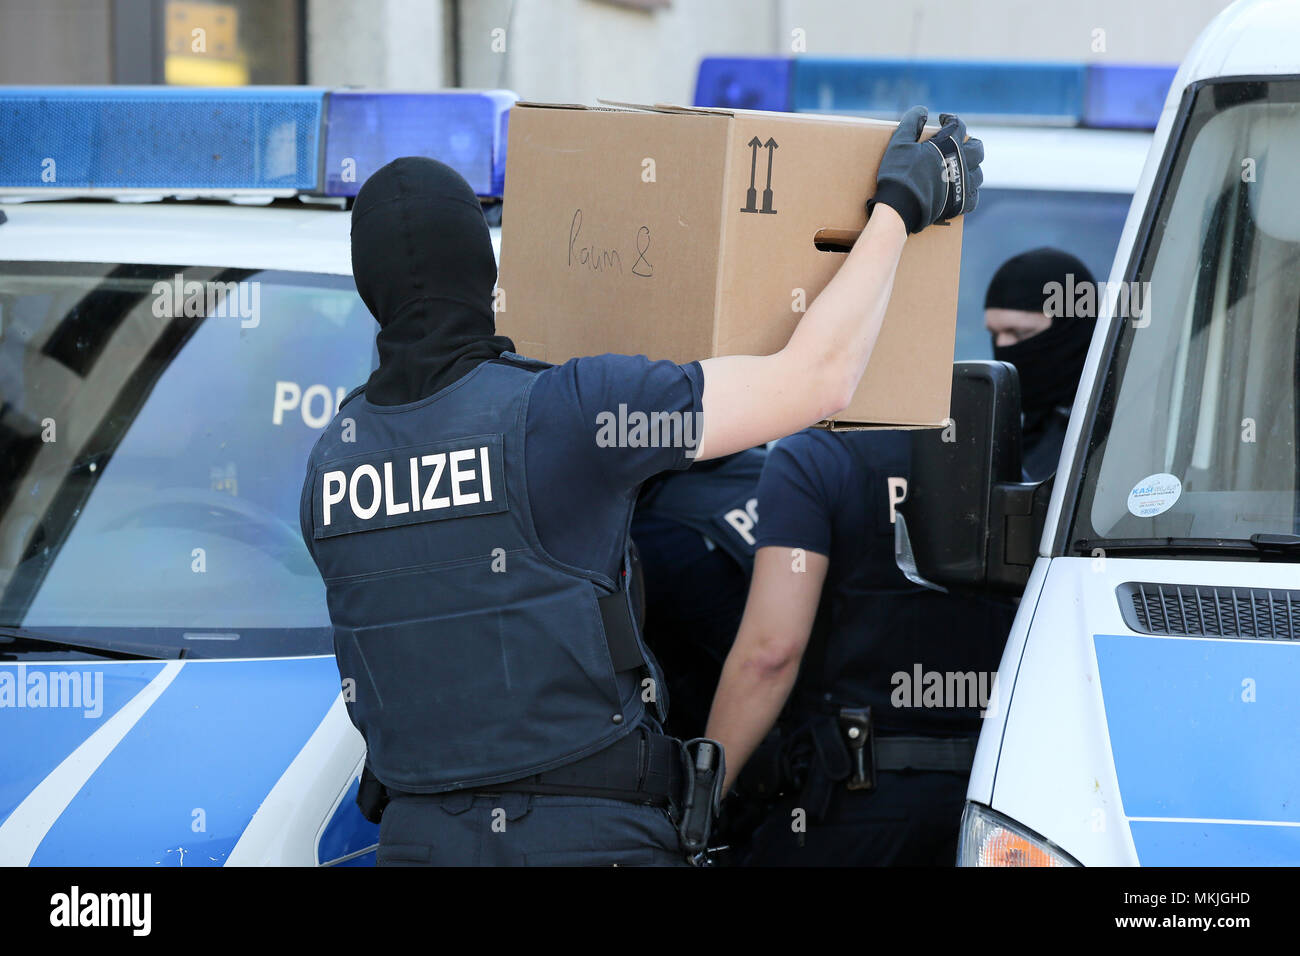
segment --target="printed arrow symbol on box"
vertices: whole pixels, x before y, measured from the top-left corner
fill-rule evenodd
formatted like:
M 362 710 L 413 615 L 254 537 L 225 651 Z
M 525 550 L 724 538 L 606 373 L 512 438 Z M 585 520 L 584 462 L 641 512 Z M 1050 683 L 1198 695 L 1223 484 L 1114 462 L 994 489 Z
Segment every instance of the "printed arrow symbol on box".
M 773 195 L 771 185 L 773 158 L 774 152 L 778 145 L 773 138 L 769 138 L 764 145 L 768 150 L 767 182 L 764 190 L 762 207 L 758 212 L 766 214 L 773 214 L 777 212 L 772 206 Z
M 757 206 L 756 173 L 757 150 L 762 146 L 762 142 L 756 135 L 747 143 L 751 148 L 751 179 L 746 194 L 746 204 L 741 208 L 740 212 L 756 213 L 760 211 Z
M 756 135 L 748 143 L 752 150 L 751 159 L 751 175 L 750 190 L 755 188 L 757 149 L 763 146 L 762 142 Z
M 767 142 L 759 145 L 761 145 L 768 149 L 769 154 L 768 157 L 767 178 L 766 187 L 769 191 L 771 186 L 772 160 L 775 150 L 779 146 L 773 138 L 769 138 Z M 758 144 L 757 137 L 751 141 L 751 145 Z

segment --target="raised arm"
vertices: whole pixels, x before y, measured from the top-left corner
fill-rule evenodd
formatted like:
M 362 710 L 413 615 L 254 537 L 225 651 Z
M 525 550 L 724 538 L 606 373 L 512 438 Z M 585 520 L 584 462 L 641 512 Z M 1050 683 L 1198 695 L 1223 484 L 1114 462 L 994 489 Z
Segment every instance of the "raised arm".
M 836 414 L 849 404 L 871 356 L 891 294 L 896 269 L 907 234 L 975 209 L 982 174 L 978 167 L 984 152 L 979 139 L 966 140 L 965 125 L 956 117 L 941 115 L 942 127 L 930 141 L 919 141 L 927 116 L 924 107 L 914 107 L 904 115 L 881 161 L 876 195 L 870 203 L 868 224 L 834 277 L 812 303 L 784 348 L 769 356 L 723 356 L 704 360 L 703 431 L 696 458 L 706 459 L 736 452 L 792 433 Z

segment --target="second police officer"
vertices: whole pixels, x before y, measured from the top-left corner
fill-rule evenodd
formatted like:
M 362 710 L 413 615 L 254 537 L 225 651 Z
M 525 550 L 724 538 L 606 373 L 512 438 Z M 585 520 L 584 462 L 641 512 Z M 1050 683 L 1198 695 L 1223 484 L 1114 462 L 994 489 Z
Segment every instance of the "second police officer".
M 831 433 L 810 429 L 778 442 L 766 461 L 759 488 L 758 552 L 746 611 L 712 711 L 708 732 L 727 745 L 732 780 L 779 713 L 776 759 L 763 750 L 754 769 L 764 780 L 785 775 L 786 794 L 753 837 L 750 864 L 952 865 L 960 819 L 981 713 L 997 704 L 993 677 L 1016 610 L 1011 602 L 991 596 L 940 594 L 909 582 L 894 563 L 894 508 L 904 498 L 910 477 L 910 442 L 903 431 Z M 1012 257 L 998 269 L 987 290 L 984 315 L 997 359 L 1014 363 L 1020 377 L 1026 480 L 1040 480 L 1053 474 L 1094 324 L 1092 315 L 1047 315 L 1052 285 L 1081 289 L 1093 279 L 1081 261 L 1059 249 L 1041 248 Z

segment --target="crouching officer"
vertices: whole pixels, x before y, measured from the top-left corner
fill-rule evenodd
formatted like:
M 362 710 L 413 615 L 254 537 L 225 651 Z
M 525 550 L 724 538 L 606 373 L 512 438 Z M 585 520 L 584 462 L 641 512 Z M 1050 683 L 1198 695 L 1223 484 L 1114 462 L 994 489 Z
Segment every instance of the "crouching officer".
M 992 682 L 1015 609 L 1007 600 L 942 594 L 911 584 L 894 564 L 893 510 L 904 495 L 910 467 L 908 438 L 901 431 L 836 433 L 810 429 L 783 440 L 770 451 L 759 488 L 760 527 L 754 573 L 744 617 L 714 702 L 707 731 L 727 748 L 729 786 L 778 717 L 786 793 L 752 837 L 749 865 L 951 865 L 955 859 L 957 832 L 982 710 L 994 704 Z
M 660 673 L 635 628 L 626 582 L 629 522 L 639 485 L 653 474 L 742 450 L 810 425 L 847 405 L 871 355 L 906 235 L 904 217 L 882 200 L 836 276 L 804 315 L 786 347 L 771 356 L 726 356 L 683 365 L 618 354 L 576 359 L 557 367 L 525 359 L 493 331 L 495 264 L 485 219 L 471 188 L 452 169 L 432 160 L 404 157 L 382 168 L 361 187 L 352 212 L 353 271 L 359 294 L 379 323 L 379 367 L 328 424 L 308 460 L 301 505 L 302 532 L 324 581 L 348 713 L 367 741 L 369 770 L 390 798 L 381 818 L 380 864 L 667 864 L 700 854 L 721 782 L 722 752 L 712 742 L 678 743 L 660 732 L 666 708 Z M 896 199 L 915 228 L 957 214 L 940 150 L 917 147 L 924 112 L 909 113 L 883 167 L 905 184 L 910 205 Z M 619 445 L 611 417 L 652 416 L 695 426 L 674 442 Z M 943 149 L 964 154 L 963 170 L 978 166 L 977 141 L 964 142 L 955 122 L 938 134 Z
M 678 736 L 689 738 L 703 735 L 710 703 L 745 606 L 756 540 L 758 482 L 767 451 L 761 447 L 692 465 L 688 470 L 665 473 L 646 482 L 641 491 L 630 530 L 640 554 L 645 604 L 645 641 L 664 669 L 673 709 L 665 729 Z

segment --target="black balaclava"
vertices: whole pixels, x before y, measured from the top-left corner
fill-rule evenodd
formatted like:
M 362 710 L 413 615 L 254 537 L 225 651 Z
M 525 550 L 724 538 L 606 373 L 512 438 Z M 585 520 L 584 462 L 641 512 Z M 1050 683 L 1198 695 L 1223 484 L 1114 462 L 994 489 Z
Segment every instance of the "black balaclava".
M 1055 315 L 1047 329 L 1012 345 L 1003 346 L 993 345 L 994 359 L 1012 364 L 1018 371 L 1026 441 L 1031 442 L 1048 421 L 1055 407 L 1072 405 L 1094 328 L 1098 291 L 1094 285 L 1091 298 L 1093 307 L 1088 315 L 1077 314 L 1074 302 L 1067 300 L 1067 292 L 1095 283 L 1092 274 L 1080 260 L 1060 250 L 1043 246 L 1011 258 L 998 269 L 987 290 L 984 307 L 1045 313 L 1049 295 L 1044 286 L 1054 282 L 1061 284 L 1062 314 Z
M 509 338 L 495 335 L 492 301 L 497 271 L 489 231 L 478 199 L 467 182 L 453 168 L 427 157 L 403 157 L 390 162 L 367 179 L 356 197 L 351 216 L 351 252 L 354 280 L 360 297 L 381 327 L 376 339 L 380 364 L 367 381 L 365 398 L 378 405 L 398 405 L 417 401 L 447 387 L 482 363 L 515 348 Z

